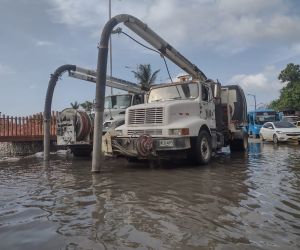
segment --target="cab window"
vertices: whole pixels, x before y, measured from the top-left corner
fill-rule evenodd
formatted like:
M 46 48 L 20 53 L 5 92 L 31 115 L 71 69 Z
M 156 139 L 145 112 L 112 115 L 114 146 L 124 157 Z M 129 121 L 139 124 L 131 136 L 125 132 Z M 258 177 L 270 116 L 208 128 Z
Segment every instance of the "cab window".
M 135 95 L 133 101 L 133 105 L 143 104 L 141 103 L 143 103 L 142 96 L 140 95 Z
M 201 89 L 202 91 L 201 97 L 202 95 L 202 101 L 208 102 L 209 100 L 209 91 L 208 87 L 207 87 L 204 85 L 203 84 Z

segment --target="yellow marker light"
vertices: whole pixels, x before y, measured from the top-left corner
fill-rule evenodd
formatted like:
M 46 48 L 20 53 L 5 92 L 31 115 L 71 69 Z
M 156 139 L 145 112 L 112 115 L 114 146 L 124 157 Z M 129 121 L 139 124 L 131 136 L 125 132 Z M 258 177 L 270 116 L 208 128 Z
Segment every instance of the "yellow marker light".
M 189 128 L 179 128 L 177 129 L 169 129 L 169 135 L 189 135 Z

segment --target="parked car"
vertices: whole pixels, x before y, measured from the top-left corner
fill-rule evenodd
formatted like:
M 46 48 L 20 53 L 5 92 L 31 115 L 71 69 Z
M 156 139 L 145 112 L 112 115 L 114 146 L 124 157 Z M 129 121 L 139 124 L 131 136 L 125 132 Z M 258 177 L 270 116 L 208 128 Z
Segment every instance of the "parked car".
M 268 141 L 273 141 L 276 145 L 278 142 L 285 141 L 298 141 L 299 144 L 300 142 L 300 128 L 298 128 L 293 124 L 289 122 L 284 121 L 281 121 L 277 122 L 268 122 L 263 125 L 260 131 L 260 139 Z
M 294 124 L 295 126 L 296 124 L 299 119 L 299 117 L 297 116 L 283 116 L 282 119 L 282 121 L 290 122 Z

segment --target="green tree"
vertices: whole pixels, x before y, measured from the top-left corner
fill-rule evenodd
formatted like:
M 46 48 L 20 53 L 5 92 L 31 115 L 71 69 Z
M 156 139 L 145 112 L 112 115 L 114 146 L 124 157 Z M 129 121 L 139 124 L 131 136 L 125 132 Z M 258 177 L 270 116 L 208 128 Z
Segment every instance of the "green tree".
M 92 111 L 93 107 L 93 103 L 89 101 L 85 101 L 85 102 L 80 104 L 80 105 L 85 111 L 90 113 Z
M 76 101 L 74 103 L 70 103 L 71 107 L 76 110 L 79 108 L 80 104 Z
M 137 71 L 132 71 L 134 75 L 134 77 L 139 81 L 137 82 L 141 85 L 141 89 L 147 91 L 150 89 L 151 85 L 155 82 L 157 75 L 160 70 L 156 70 L 156 71 L 152 73 L 151 67 L 150 64 L 140 64 L 137 69 Z
M 289 63 L 284 70 L 282 70 L 278 77 L 278 79 L 282 81 L 283 83 L 287 83 L 287 87 L 291 87 L 295 84 L 300 84 L 300 66 L 292 63 Z
M 282 83 L 286 83 L 286 86 L 281 89 L 279 99 L 275 100 L 271 103 L 269 107 L 275 109 L 275 110 L 290 109 L 300 110 L 300 66 L 292 63 L 291 63 L 286 66 L 286 68 L 282 70 L 278 77 L 278 78 Z

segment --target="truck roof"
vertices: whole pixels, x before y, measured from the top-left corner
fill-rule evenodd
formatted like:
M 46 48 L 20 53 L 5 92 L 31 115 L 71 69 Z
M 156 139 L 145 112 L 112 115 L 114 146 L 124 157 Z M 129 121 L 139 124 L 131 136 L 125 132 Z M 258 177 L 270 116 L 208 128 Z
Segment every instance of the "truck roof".
M 171 83 L 164 83 L 152 85 L 152 88 L 151 86 L 150 90 L 162 87 L 170 86 L 179 85 L 177 84 L 192 83 L 198 83 L 199 81 L 192 80 L 190 81 L 179 81 Z

